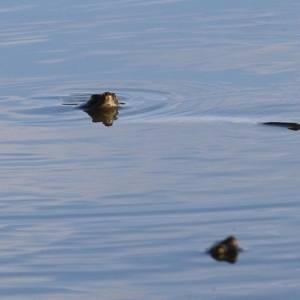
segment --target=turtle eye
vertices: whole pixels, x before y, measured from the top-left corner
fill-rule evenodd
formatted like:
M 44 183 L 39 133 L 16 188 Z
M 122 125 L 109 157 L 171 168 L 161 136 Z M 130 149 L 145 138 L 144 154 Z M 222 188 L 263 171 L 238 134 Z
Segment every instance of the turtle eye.
M 94 97 L 91 97 L 89 101 L 89 102 L 94 103 L 96 101 Z
M 219 245 L 216 250 L 217 250 L 217 252 L 219 255 L 224 254 L 227 250 L 227 249 L 225 245 Z

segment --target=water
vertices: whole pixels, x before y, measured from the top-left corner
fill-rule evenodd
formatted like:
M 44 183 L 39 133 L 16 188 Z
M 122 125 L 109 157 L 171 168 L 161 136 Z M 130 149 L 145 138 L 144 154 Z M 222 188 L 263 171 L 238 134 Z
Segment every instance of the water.
M 296 1 L 251 1 L 251 5 L 238 1 L 127 1 L 46 1 L 4 4 L 1 9 L 0 49 L 1 53 L 0 84 L 0 156 L 1 174 L 0 294 L 2 299 L 226 299 L 298 299 L 300 287 L 299 240 L 299 133 L 285 129 L 260 125 L 264 121 L 299 122 L 299 86 L 298 27 L 299 6 Z M 81 104 L 92 94 L 105 91 L 115 92 L 125 104 L 119 109 L 117 118 L 110 128 L 94 122 L 88 114 L 67 104 Z M 205 251 L 216 241 L 223 239 L 230 235 L 236 236 L 243 250 L 235 264 L 214 261 Z

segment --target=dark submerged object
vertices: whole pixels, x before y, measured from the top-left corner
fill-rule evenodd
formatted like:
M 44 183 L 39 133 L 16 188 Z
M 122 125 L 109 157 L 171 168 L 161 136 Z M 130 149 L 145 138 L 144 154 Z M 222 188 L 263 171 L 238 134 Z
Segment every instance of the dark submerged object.
M 213 245 L 208 251 L 209 254 L 215 259 L 219 261 L 226 261 L 231 263 L 235 263 L 237 260 L 238 256 L 238 252 L 242 250 L 238 247 L 238 242 L 236 238 L 232 236 L 229 236 L 228 238 Z
M 282 127 L 295 131 L 298 131 L 300 129 L 300 125 L 299 123 L 287 122 L 264 122 L 266 123 L 262 123 L 260 124 L 266 125 Z

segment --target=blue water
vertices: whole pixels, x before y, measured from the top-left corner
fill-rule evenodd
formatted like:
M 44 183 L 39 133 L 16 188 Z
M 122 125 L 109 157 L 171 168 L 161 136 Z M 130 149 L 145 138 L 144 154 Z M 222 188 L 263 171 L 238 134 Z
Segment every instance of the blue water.
M 6 3 L 0 8 L 0 167 L 0 255 L 1 299 L 197 299 L 298 299 L 300 289 L 299 236 L 300 223 L 299 184 L 299 132 L 258 124 L 265 121 L 299 122 L 299 5 L 297 1 L 192 1 L 119 0 L 98 2 L 99 1 L 28 1 L 24 4 Z M 112 126 L 94 123 L 89 115 L 69 104 L 79 104 L 89 99 L 90 94 L 114 91 L 125 105 L 120 108 Z M 215 242 L 225 238 L 234 234 L 243 250 L 235 264 L 215 261 L 205 252 Z

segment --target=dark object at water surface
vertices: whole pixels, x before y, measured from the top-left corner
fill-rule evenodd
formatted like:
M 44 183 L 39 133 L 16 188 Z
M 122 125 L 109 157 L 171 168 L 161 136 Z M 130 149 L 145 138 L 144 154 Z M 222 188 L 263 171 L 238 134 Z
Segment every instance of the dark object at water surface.
M 119 102 L 116 94 L 108 92 L 104 92 L 103 94 L 95 94 L 91 95 L 89 100 L 85 103 L 77 107 L 85 112 L 92 118 L 92 122 L 102 122 L 106 126 L 112 126 L 114 121 L 117 120 L 118 110 L 119 104 L 125 104 Z
M 93 94 L 87 102 L 82 105 L 79 106 L 79 108 L 85 110 L 85 111 L 90 110 L 101 109 L 105 109 L 118 108 L 119 103 L 116 94 L 108 92 L 104 92 L 103 94 Z
M 237 239 L 233 236 L 229 236 L 228 238 L 215 244 L 209 249 L 208 253 L 215 259 L 219 261 L 226 261 L 231 263 L 235 263 L 236 262 L 238 257 L 238 253 L 241 249 L 239 248 Z
M 263 123 L 260 123 L 264 125 L 276 126 L 283 127 L 294 131 L 298 131 L 300 129 L 300 125 L 299 123 L 285 122 L 267 122 Z

